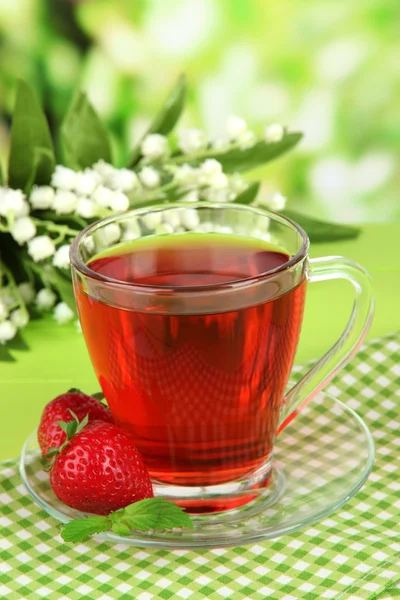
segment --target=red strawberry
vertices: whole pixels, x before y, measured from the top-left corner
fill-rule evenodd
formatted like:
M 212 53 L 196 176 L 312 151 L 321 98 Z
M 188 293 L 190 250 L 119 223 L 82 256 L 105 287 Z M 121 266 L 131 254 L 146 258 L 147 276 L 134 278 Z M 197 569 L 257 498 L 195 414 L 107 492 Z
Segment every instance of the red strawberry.
M 99 421 L 92 421 L 72 437 L 56 458 L 50 473 L 50 483 L 57 497 L 66 505 L 84 512 L 106 515 L 139 500 L 154 497 L 150 477 L 141 457 L 129 435 L 123 430 L 115 425 Z
M 66 439 L 66 434 L 58 424 L 58 421 L 68 422 L 73 420 L 73 416 L 70 411 L 74 412 L 80 422 L 87 414 L 89 421 L 99 420 L 111 423 L 114 422 L 109 408 L 95 398 L 84 393 L 78 390 L 70 390 L 54 399 L 46 405 L 43 411 L 38 431 L 38 441 L 43 455 L 46 454 L 50 448 L 60 448 Z

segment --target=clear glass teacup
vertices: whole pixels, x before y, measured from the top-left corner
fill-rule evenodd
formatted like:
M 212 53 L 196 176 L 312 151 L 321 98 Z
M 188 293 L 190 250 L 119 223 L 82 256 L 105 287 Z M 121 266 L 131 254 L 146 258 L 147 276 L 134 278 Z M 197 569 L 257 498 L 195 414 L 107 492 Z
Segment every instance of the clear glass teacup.
M 304 231 L 293 221 L 278 214 L 244 205 L 199 203 L 166 205 L 139 209 L 103 219 L 85 229 L 73 242 L 71 252 L 74 288 L 83 333 L 98 380 L 117 423 L 131 433 L 153 479 L 156 491 L 179 501 L 194 510 L 210 510 L 234 506 L 228 501 L 268 484 L 274 443 L 277 434 L 295 415 L 351 358 L 367 333 L 373 315 L 373 300 L 370 277 L 363 268 L 348 259 L 337 257 L 308 259 L 309 241 Z M 287 388 L 299 338 L 308 282 L 344 278 L 354 286 L 355 301 L 348 325 L 339 340 L 291 390 Z

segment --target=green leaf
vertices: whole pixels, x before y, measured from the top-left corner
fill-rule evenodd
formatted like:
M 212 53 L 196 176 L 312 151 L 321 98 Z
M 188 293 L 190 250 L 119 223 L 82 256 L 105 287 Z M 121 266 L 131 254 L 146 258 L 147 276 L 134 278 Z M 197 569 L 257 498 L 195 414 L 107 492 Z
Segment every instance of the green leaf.
M 82 542 L 86 540 L 92 535 L 110 530 L 111 526 L 111 522 L 108 517 L 98 516 L 91 516 L 91 517 L 73 520 L 62 527 L 61 536 L 66 542 Z
M 123 536 L 130 536 L 131 534 L 131 530 L 130 530 L 129 526 L 128 526 L 121 522 L 114 522 L 112 525 L 112 530 L 115 534 Z
M 190 517 L 184 510 L 173 503 L 163 498 L 149 498 L 134 503 L 128 506 L 122 511 L 121 520 L 131 528 L 133 529 L 145 531 L 149 529 L 170 529 L 174 527 L 182 527 L 193 528 L 193 523 Z
M 58 426 L 67 434 L 68 434 L 68 423 L 70 422 L 61 421 L 57 421 Z
M 11 145 L 8 170 L 8 185 L 13 188 L 18 188 L 29 192 L 29 187 L 32 183 L 45 184 L 49 183 L 55 166 L 54 150 L 50 132 L 45 116 L 33 91 L 27 83 L 20 80 L 17 87 L 16 100 L 13 116 L 11 134 Z
M 251 203 L 256 197 L 258 193 L 260 186 L 260 182 L 254 182 L 247 187 L 247 189 L 237 196 L 233 202 L 235 203 L 247 205 Z
M 13 339 L 11 340 L 7 343 L 7 347 L 12 350 L 25 351 L 29 350 L 30 348 L 29 347 L 23 338 L 21 333 L 22 332 L 18 331 Z
M 93 107 L 83 92 L 78 91 L 74 98 L 61 127 L 61 139 L 67 165 L 78 170 L 90 167 L 96 162 L 101 159 L 111 163 L 111 151 L 107 131 Z
M 361 229 L 357 227 L 321 221 L 307 216 L 292 210 L 286 210 L 282 213 L 289 217 L 303 228 L 312 242 L 316 243 L 337 241 L 342 240 L 354 239 L 358 237 L 361 231 Z
M 58 293 L 63 301 L 76 313 L 76 308 L 74 295 L 73 291 L 72 282 L 68 275 L 68 278 L 61 274 L 59 270 L 49 265 L 46 265 L 42 272 L 42 279 L 54 288 Z
M 183 110 L 186 94 L 186 80 L 184 75 L 181 75 L 172 91 L 170 93 L 163 105 L 160 111 L 156 116 L 145 135 L 152 133 L 158 133 L 164 135 L 166 135 L 171 132 L 178 120 Z M 134 166 L 137 162 L 140 156 L 140 142 L 137 147 L 134 149 L 128 165 L 130 167 Z
M 222 165 L 224 172 L 228 173 L 249 171 L 275 159 L 291 149 L 303 138 L 301 133 L 296 132 L 294 133 L 286 133 L 280 142 L 268 143 L 264 141 L 259 141 L 251 147 L 242 149 L 238 148 L 234 148 L 219 152 L 216 151 L 211 154 L 209 150 L 191 157 L 186 155 L 177 155 L 170 160 L 176 164 L 179 163 L 198 164 L 208 158 L 212 157 L 219 161 Z
M 8 343 L 7 346 L 5 345 L 0 344 L 0 362 L 15 362 L 16 360 L 13 356 L 7 349 Z

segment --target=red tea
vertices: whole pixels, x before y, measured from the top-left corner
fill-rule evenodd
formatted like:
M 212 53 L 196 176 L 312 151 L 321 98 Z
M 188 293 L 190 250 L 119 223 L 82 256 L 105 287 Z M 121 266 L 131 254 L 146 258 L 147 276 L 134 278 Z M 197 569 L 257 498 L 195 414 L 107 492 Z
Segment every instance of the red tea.
M 92 259 L 88 266 L 98 273 L 118 281 L 165 289 L 166 297 L 185 288 L 186 292 L 217 284 L 223 289 L 237 285 L 238 309 L 209 309 L 191 313 L 186 304 L 180 315 L 178 301 L 171 314 L 159 295 L 158 303 L 140 311 L 118 308 L 118 289 L 113 302 L 109 304 L 89 296 L 76 284 L 77 303 L 84 335 L 96 373 L 117 423 L 131 432 L 153 477 L 169 484 L 203 486 L 232 481 L 261 467 L 271 453 L 280 408 L 296 350 L 302 318 L 305 290 L 305 279 L 293 288 L 269 300 L 235 283 L 280 268 L 290 259 L 285 252 L 261 240 L 231 235 L 185 233 L 168 236 L 152 236 L 121 245 Z

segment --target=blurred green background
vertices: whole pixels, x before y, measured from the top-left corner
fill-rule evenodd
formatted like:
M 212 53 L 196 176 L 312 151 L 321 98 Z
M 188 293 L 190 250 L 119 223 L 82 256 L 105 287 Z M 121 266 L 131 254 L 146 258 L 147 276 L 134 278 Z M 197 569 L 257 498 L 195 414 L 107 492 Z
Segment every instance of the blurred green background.
M 55 132 L 76 86 L 81 83 L 112 132 L 117 162 L 122 164 L 133 141 L 138 138 L 180 72 L 188 73 L 191 89 L 183 124 L 204 127 L 212 137 L 221 134 L 228 114 L 242 115 L 259 132 L 266 123 L 277 122 L 305 131 L 305 140 L 290 156 L 268 167 L 262 175 L 271 187 L 280 189 L 289 199 L 289 204 L 306 213 L 341 222 L 368 222 L 391 221 L 399 218 L 400 157 L 400 0 L 280 0 L 274 3 L 267 0 L 87 0 L 83 2 L 62 0 L 0 0 L 0 159 L 5 162 L 15 79 L 20 76 L 33 84 L 41 98 L 52 127 Z

